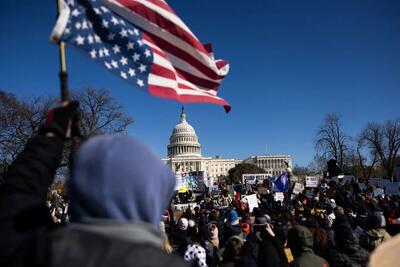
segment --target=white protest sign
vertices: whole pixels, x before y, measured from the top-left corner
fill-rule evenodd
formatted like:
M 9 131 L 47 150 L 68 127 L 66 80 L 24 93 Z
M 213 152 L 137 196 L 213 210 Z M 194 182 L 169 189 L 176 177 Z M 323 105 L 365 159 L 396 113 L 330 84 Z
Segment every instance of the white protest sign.
M 377 197 L 382 196 L 383 198 L 384 194 L 384 190 L 381 188 L 376 188 L 373 193 L 374 193 L 374 197 Z
M 182 177 L 180 172 L 178 172 L 176 173 L 175 174 L 176 179 L 175 190 L 179 190 L 178 191 L 182 189 Z
M 293 194 L 297 194 L 296 195 L 303 192 L 304 190 L 304 185 L 301 183 L 296 182 L 293 190 Z
M 198 204 L 196 203 L 188 203 L 186 204 L 181 204 L 173 205 L 172 208 L 174 210 L 185 210 L 189 208 L 189 206 L 192 211 L 197 205 L 198 207 Z
M 284 200 L 284 193 L 282 192 L 275 192 L 274 197 L 275 201 L 279 201 L 283 202 Z
M 242 183 L 245 184 L 253 184 L 253 185 L 257 183 L 261 183 L 268 178 L 268 174 L 242 174 Z
M 306 187 L 313 188 L 318 187 L 318 182 L 319 182 L 317 177 L 311 176 L 306 176 Z
M 248 202 L 249 210 L 251 212 L 252 212 L 254 208 L 259 207 L 258 202 L 258 200 L 256 194 L 251 194 L 253 195 L 247 195 L 246 198 Z

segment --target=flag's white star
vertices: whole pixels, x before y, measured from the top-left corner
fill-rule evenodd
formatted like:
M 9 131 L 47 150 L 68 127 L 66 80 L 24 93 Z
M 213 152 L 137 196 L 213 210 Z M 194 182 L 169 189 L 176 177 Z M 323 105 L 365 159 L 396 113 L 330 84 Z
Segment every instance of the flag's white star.
M 108 37 L 107 37 L 109 41 L 110 41 L 114 40 L 115 34 L 109 33 Z
M 132 57 L 134 61 L 135 62 L 139 60 L 140 59 L 140 55 L 141 54 L 135 53 L 134 54 Z
M 126 25 L 125 24 L 124 20 L 121 19 L 119 20 L 122 25 Z
M 128 29 L 128 33 L 131 35 L 133 35 L 133 31 L 130 29 Z
M 128 72 L 131 77 L 135 76 L 136 74 L 134 69 L 129 68 Z
M 140 45 L 138 46 L 143 46 L 144 43 L 143 40 L 139 40 L 136 42 Z
M 135 28 L 133 31 L 135 35 L 139 35 L 139 30 Z
M 139 68 L 140 72 L 145 72 L 146 70 L 146 65 L 142 64 L 141 64 Z
M 95 13 L 100 15 L 101 13 L 100 9 L 98 8 L 94 8 L 92 9 L 96 12 Z
M 93 44 L 94 40 L 92 35 L 88 35 L 87 40 L 88 38 L 88 43 L 91 44 Z
M 82 26 L 80 22 L 76 22 L 75 24 L 75 28 L 78 30 L 81 29 Z
M 145 86 L 144 85 L 144 84 L 143 80 L 139 79 L 137 79 L 137 84 L 141 87 Z
M 111 64 L 114 68 L 118 68 L 118 63 L 116 61 L 112 60 L 111 63 Z
M 96 55 L 97 53 L 95 49 L 92 49 L 90 52 L 91 58 L 94 59 L 96 58 Z
M 103 19 L 102 22 L 102 27 L 104 28 L 108 28 L 109 26 L 109 22 Z
M 108 63 L 106 60 L 104 63 L 107 68 L 110 69 L 113 67 L 109 64 L 111 63 Z
M 128 37 L 128 32 L 124 29 L 123 29 L 118 33 L 122 36 L 120 37 Z
M 128 78 L 126 73 L 122 71 L 121 70 L 120 74 L 122 78 L 127 79 Z
M 74 9 L 71 14 L 76 17 L 80 15 L 81 14 L 78 9 Z
M 75 37 L 75 39 L 77 43 L 77 45 L 83 45 L 84 44 L 85 38 L 80 35 L 78 35 L 76 39 Z
M 70 28 L 66 28 L 64 32 L 66 34 L 70 34 L 71 31 Z
M 99 49 L 99 57 L 102 58 L 104 57 L 104 53 L 102 49 Z
M 146 49 L 144 53 L 146 57 L 150 57 L 151 55 L 151 51 L 147 49 Z
M 88 29 L 88 24 L 86 20 L 83 20 L 82 25 L 82 31 L 84 29 Z
M 68 5 L 72 5 L 71 6 L 75 5 L 74 0 L 69 0 L 67 1 Z
M 101 43 L 101 38 L 97 35 L 95 35 L 94 38 L 96 43 Z
M 109 11 L 106 7 L 102 6 L 100 7 L 101 9 L 104 13 L 108 13 Z
M 112 17 L 111 22 L 115 25 L 119 24 L 119 23 L 118 19 L 113 16 Z
M 127 50 L 133 49 L 134 47 L 134 43 L 129 41 L 127 45 Z
M 122 66 L 129 64 L 127 62 L 127 58 L 122 56 L 120 60 L 121 65 L 124 65 Z
M 88 22 L 88 26 L 91 30 L 93 28 L 93 24 L 89 21 Z
M 103 50 L 105 56 L 109 56 L 109 50 L 108 49 L 104 47 Z
M 120 47 L 119 46 L 115 44 L 112 49 L 113 49 L 114 53 L 116 54 L 120 53 Z

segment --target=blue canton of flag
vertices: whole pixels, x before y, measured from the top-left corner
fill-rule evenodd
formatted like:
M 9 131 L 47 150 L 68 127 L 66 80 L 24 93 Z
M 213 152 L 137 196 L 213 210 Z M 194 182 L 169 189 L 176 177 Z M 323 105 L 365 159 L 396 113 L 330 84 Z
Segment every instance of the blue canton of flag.
M 142 32 L 137 28 L 122 18 L 112 12 L 107 8 L 97 1 L 77 1 L 69 0 L 67 6 L 64 6 L 64 11 L 68 20 L 65 26 L 65 21 L 59 20 L 53 32 L 53 37 L 72 45 L 86 52 L 91 58 L 104 66 L 117 75 L 143 89 L 147 88 L 148 75 L 153 61 L 153 54 L 149 46 L 144 43 L 142 36 Z M 63 29 L 61 36 L 57 36 L 57 30 Z
M 274 182 L 274 191 L 283 192 L 287 192 L 289 188 L 289 181 L 287 173 L 283 172 Z

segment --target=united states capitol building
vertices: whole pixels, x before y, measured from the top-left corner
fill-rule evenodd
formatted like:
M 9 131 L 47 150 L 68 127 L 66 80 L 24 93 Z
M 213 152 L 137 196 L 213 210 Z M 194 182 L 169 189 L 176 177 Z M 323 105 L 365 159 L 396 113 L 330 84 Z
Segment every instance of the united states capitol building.
M 162 159 L 164 163 L 170 165 L 172 170 L 175 171 L 179 170 L 184 172 L 195 171 L 204 171 L 206 177 L 216 177 L 228 175 L 228 171 L 236 165 L 240 163 L 244 162 L 256 165 L 264 169 L 268 174 L 272 176 L 281 174 L 285 169 L 284 161 L 288 161 L 291 166 L 292 159 L 290 155 L 273 155 L 251 156 L 245 159 L 228 159 L 217 156 L 215 158 L 202 156 L 201 151 L 201 146 L 197 135 L 194 129 L 187 121 L 187 117 L 182 108 L 180 116 L 180 122 L 175 126 L 169 139 L 169 143 L 167 147 L 169 157 Z

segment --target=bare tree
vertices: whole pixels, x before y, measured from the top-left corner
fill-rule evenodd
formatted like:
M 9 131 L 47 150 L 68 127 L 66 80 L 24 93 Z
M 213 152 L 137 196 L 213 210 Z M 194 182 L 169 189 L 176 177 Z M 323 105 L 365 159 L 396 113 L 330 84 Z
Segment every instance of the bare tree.
M 35 97 L 28 100 L 18 100 L 14 95 L 0 91 L 0 167 L 4 173 L 9 165 L 22 150 L 28 141 L 36 132 L 45 119 L 48 110 L 58 104 L 57 98 L 51 97 Z M 132 118 L 124 114 L 122 107 L 105 89 L 97 90 L 90 88 L 72 93 L 73 99 L 77 100 L 81 103 L 82 117 L 82 131 L 85 136 L 91 136 L 99 134 L 108 134 L 124 132 L 129 125 L 133 122 Z
M 103 89 L 97 90 L 90 88 L 85 88 L 87 89 L 72 93 L 72 98 L 79 101 L 82 112 L 81 123 L 82 121 L 82 131 L 85 136 L 91 136 L 100 134 L 123 133 L 129 125 L 133 122 L 132 118 L 124 114 L 121 104 L 118 103 L 115 98 L 112 97 L 107 90 Z
M 9 94 L 4 92 L 0 92 L 0 154 L 1 164 L 4 170 L 6 170 L 8 166 L 16 157 L 26 144 L 31 136 L 36 132 L 43 121 L 45 117 L 46 112 L 54 102 L 54 98 L 44 97 L 35 97 L 27 101 L 18 101 L 13 94 Z
M 378 155 L 382 166 L 385 170 L 387 176 L 391 179 L 393 179 L 394 173 L 394 169 L 396 160 L 400 147 L 400 118 L 395 120 L 388 120 L 385 124 L 373 123 L 369 123 L 362 132 L 360 136 L 360 140 L 370 149 L 371 153 Z
M 321 153 L 324 158 L 332 158 L 336 160 L 338 164 L 340 169 L 343 169 L 344 162 L 345 158 L 345 154 L 348 149 L 348 143 L 350 139 L 348 136 L 346 136 L 342 128 L 341 121 L 341 116 L 336 113 L 328 113 L 325 117 L 323 125 L 318 128 L 317 132 L 317 136 L 315 142 L 315 146 L 317 151 Z
M 363 137 L 362 135 L 357 138 L 357 146 L 356 148 L 358 164 L 361 169 L 363 177 L 368 180 L 371 176 L 373 172 L 375 166 L 378 161 L 378 155 L 375 149 L 372 150 L 368 149 L 367 142 Z

